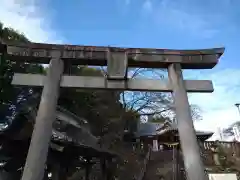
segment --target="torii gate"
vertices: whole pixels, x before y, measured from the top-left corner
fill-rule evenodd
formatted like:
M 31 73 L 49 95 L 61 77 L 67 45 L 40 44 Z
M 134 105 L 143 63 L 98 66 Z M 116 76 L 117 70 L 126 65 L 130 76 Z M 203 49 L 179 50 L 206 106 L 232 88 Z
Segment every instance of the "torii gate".
M 13 85 L 33 86 L 43 86 L 43 91 L 29 150 L 22 178 L 22 180 L 42 180 L 48 151 L 48 147 L 52 131 L 52 123 L 55 119 L 59 88 L 61 87 L 91 89 L 129 90 L 136 91 L 149 91 L 172 92 L 174 100 L 179 133 L 185 167 L 187 174 L 189 180 L 207 180 L 208 178 L 204 171 L 205 169 L 201 159 L 190 110 L 187 94 L 187 92 L 213 92 L 213 86 L 211 81 L 203 80 L 183 80 L 182 69 L 211 69 L 217 64 L 218 60 L 224 51 L 224 48 L 209 49 L 201 50 L 179 50 L 157 49 L 133 48 L 100 47 L 50 44 L 30 43 L 28 44 L 0 44 L 0 53 L 5 53 L 5 56 L 10 60 L 45 64 L 50 63 L 49 69 L 46 76 L 42 75 L 24 74 L 15 73 L 12 82 Z M 127 79 L 127 67 L 154 68 L 168 68 L 169 81 L 142 79 Z M 63 75 L 64 70 L 68 69 L 72 65 L 80 65 L 107 66 L 107 77 L 91 77 Z

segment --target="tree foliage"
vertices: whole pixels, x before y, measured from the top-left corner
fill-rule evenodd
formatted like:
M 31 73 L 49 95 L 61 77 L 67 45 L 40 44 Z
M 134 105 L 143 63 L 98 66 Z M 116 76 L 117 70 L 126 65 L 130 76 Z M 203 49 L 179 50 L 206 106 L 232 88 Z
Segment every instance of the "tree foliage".
M 18 105 L 22 102 L 20 101 L 25 99 L 25 98 L 33 93 L 33 88 L 27 87 L 22 87 L 12 86 L 11 84 L 13 73 L 13 72 L 30 73 L 42 73 L 44 72 L 44 68 L 40 65 L 36 64 L 22 63 L 15 61 L 10 61 L 6 58 L 4 54 L 1 55 L 0 70 L 0 117 L 1 121 L 6 120 L 5 116 L 6 118 L 7 116 L 7 123 L 11 123 L 11 120 L 14 116 L 18 107 Z M 18 42 L 27 43 L 29 42 L 25 36 L 14 30 L 10 28 L 5 27 L 4 28 L 2 23 L 0 23 L 0 40 L 2 43 L 7 42 Z M 34 91 L 39 91 L 39 89 L 34 89 Z
M 70 89 L 61 89 L 59 101 L 59 105 L 60 105 L 69 110 L 76 113 L 79 116 L 87 118 L 95 135 L 100 136 L 110 131 L 114 131 L 114 128 L 112 127 L 116 121 L 120 121 L 119 117 L 124 113 L 124 111 L 119 100 L 119 94 L 113 91 L 95 90 Z M 102 76 L 101 71 L 93 68 L 79 67 L 74 67 L 72 73 L 81 76 L 81 75 L 88 76 Z
M 171 121 L 168 117 L 158 116 L 154 116 L 154 117 L 148 120 L 148 122 L 155 123 L 160 123 L 171 122 Z
M 149 116 L 155 116 L 156 118 L 160 117 L 165 119 L 167 121 L 171 120 L 175 120 L 175 111 L 172 97 L 171 93 L 159 92 L 139 92 L 125 91 L 121 93 L 121 99 L 125 108 L 136 112 L 140 115 L 144 117 Z M 165 78 L 166 71 L 161 69 L 138 68 L 136 69 L 130 69 L 128 73 L 129 78 L 137 79 L 138 78 L 146 78 L 158 79 L 159 81 L 163 80 L 167 80 Z M 201 120 L 201 112 L 200 108 L 196 105 L 191 105 L 191 111 L 193 120 Z

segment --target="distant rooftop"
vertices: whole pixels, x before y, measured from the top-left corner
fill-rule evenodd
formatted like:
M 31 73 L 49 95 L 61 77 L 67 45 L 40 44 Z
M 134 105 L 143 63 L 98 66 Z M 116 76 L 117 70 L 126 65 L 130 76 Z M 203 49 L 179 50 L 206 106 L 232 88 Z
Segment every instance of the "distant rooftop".
M 139 126 L 138 130 L 136 134 L 137 137 L 149 136 L 153 136 L 162 135 L 170 131 L 178 131 L 177 126 L 177 125 L 173 123 L 166 122 L 164 123 L 141 123 Z M 196 130 L 196 135 L 199 136 L 206 136 L 211 137 L 213 134 L 213 132 L 197 131 Z

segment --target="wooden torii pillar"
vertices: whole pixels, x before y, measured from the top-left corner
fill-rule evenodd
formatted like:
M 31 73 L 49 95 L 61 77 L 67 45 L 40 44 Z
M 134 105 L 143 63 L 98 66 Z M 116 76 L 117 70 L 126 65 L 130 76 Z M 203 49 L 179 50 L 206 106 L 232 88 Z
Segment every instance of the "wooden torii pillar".
M 31 143 L 23 175 L 22 180 L 41 180 L 43 176 L 47 154 L 48 146 L 51 136 L 52 123 L 55 119 L 56 103 L 57 103 L 59 87 L 91 89 L 147 91 L 172 92 L 174 100 L 180 138 L 186 172 L 189 180 L 207 180 L 208 178 L 204 171 L 204 166 L 202 162 L 191 115 L 190 107 L 187 96 L 187 92 L 213 92 L 213 86 L 211 81 L 201 80 L 183 80 L 182 69 L 212 69 L 217 63 L 219 58 L 224 52 L 223 48 L 199 50 L 178 50 L 133 48 L 93 47 L 66 45 L 31 43 L 29 44 L 7 44 L 6 52 L 8 59 L 18 61 L 41 63 L 45 64 L 51 62 L 47 76 L 39 75 L 14 73 L 12 84 L 26 86 L 44 86 L 40 105 L 37 116 Z M 77 65 L 85 65 L 102 66 L 107 65 L 108 77 L 91 77 L 62 75 L 63 71 L 63 62 L 68 64 Z M 165 81 L 146 79 L 127 79 L 127 67 L 154 68 L 168 68 L 169 80 Z

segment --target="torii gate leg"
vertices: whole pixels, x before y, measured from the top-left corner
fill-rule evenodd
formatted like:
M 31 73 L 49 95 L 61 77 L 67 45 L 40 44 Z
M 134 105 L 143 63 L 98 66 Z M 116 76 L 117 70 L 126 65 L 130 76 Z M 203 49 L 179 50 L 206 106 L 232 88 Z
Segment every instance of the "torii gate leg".
M 169 80 L 170 80 L 172 84 L 176 115 L 177 120 L 181 146 L 183 153 L 184 163 L 188 178 L 188 180 L 208 180 L 208 177 L 204 171 L 204 166 L 200 156 L 200 153 L 193 124 L 190 107 L 188 100 L 187 94 L 184 83 L 182 74 L 181 65 L 179 64 L 171 64 L 168 69 L 169 76 Z
M 63 61 L 58 58 L 53 58 L 51 61 L 42 93 L 41 101 L 39 107 L 33 132 L 31 142 L 28 153 L 23 173 L 22 180 L 42 180 L 44 175 L 44 170 L 48 152 L 49 144 L 51 138 L 52 132 L 52 124 L 56 117 L 56 109 L 59 93 L 59 89 L 61 80 L 61 76 L 63 72 Z

